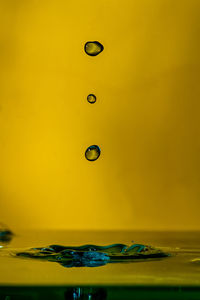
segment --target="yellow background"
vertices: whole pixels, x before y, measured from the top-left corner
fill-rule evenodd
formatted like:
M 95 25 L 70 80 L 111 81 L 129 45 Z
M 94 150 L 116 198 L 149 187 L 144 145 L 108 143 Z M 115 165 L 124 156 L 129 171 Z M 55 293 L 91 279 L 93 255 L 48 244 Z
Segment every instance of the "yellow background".
M 0 0 L 0 220 L 15 230 L 19 228 L 66 229 L 167 229 L 171 230 L 186 229 L 200 229 L 199 209 L 200 205 L 200 75 L 200 0 L 103 0 L 99 1 L 29 0 Z M 83 50 L 85 42 L 94 40 L 101 42 L 104 46 L 104 51 L 96 57 L 87 56 Z M 95 162 L 88 162 L 84 156 L 85 149 L 92 144 L 98 144 L 102 151 L 100 158 Z M 97 104 L 90 105 L 86 99 L 91 92 L 97 96 Z

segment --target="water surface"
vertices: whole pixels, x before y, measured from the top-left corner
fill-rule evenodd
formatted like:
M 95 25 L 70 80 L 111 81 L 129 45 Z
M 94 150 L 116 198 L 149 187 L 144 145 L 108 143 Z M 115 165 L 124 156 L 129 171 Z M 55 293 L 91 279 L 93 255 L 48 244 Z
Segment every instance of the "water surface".
M 28 285 L 32 284 L 37 285 L 85 285 L 89 284 L 98 285 L 123 285 L 180 286 L 200 286 L 200 264 L 191 261 L 200 258 L 200 232 L 194 232 L 131 232 L 79 232 L 75 231 L 31 232 L 22 231 L 17 233 L 11 241 L 7 244 L 1 243 L 0 256 L 0 284 L 19 285 Z M 8 254 L 17 249 L 19 251 L 34 247 L 42 247 L 53 244 L 78 246 L 88 244 L 106 245 L 116 243 L 130 244 L 133 242 L 148 245 L 160 248 L 173 254 L 171 257 L 165 259 L 112 264 L 108 264 L 97 268 L 75 268 L 67 269 L 62 267 L 57 263 L 38 261 L 37 260 L 17 258 Z

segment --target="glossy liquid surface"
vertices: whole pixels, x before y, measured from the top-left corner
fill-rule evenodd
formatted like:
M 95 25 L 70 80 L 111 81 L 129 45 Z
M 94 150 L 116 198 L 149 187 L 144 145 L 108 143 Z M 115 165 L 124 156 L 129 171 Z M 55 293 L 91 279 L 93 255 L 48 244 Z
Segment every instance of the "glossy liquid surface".
M 48 285 L 86 286 L 90 285 L 113 286 L 148 286 L 157 287 L 159 286 L 174 287 L 195 286 L 200 287 L 200 264 L 191 261 L 200 257 L 200 232 L 190 232 L 186 233 L 182 232 L 160 232 L 105 232 L 101 231 L 97 232 L 59 231 L 29 232 L 24 231 L 16 234 L 9 244 L 1 242 L 0 257 L 0 286 L 9 285 L 40 285 L 44 286 Z M 139 261 L 124 263 L 114 263 L 92 268 L 87 267 L 77 268 L 65 268 L 56 262 L 51 262 L 26 258 L 17 257 L 10 255 L 16 251 L 20 251 L 34 247 L 42 247 L 52 244 L 78 246 L 86 244 L 92 244 L 105 245 L 117 243 L 131 244 L 133 242 L 157 247 L 172 253 L 172 257 L 159 260 Z

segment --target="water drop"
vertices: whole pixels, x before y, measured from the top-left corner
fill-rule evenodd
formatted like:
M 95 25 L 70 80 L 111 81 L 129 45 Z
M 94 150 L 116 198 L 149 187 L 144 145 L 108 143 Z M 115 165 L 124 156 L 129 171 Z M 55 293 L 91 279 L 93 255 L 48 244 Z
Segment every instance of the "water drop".
M 85 155 L 86 159 L 90 161 L 94 161 L 98 159 L 100 155 L 101 151 L 99 147 L 97 145 L 93 145 L 89 147 L 86 150 Z
M 87 97 L 87 101 L 92 104 L 96 102 L 96 96 L 93 94 L 89 94 Z
M 104 49 L 103 45 L 97 41 L 89 41 L 91 42 L 87 42 L 84 47 L 85 52 L 89 55 L 91 56 L 95 56 L 102 52 Z

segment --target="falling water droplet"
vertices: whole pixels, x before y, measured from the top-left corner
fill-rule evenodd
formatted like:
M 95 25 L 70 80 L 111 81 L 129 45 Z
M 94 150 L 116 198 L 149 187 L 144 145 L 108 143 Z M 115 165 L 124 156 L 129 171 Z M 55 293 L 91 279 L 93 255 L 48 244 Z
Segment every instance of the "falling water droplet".
M 89 147 L 86 150 L 85 155 L 86 159 L 90 161 L 94 161 L 98 159 L 100 155 L 101 151 L 99 147 L 97 145 L 93 145 Z
M 91 42 L 87 42 L 84 47 L 85 52 L 89 55 L 91 56 L 95 56 L 102 52 L 104 49 L 103 45 L 97 41 L 89 41 Z
M 89 94 L 87 97 L 87 101 L 92 104 L 96 102 L 96 96 L 93 94 Z

